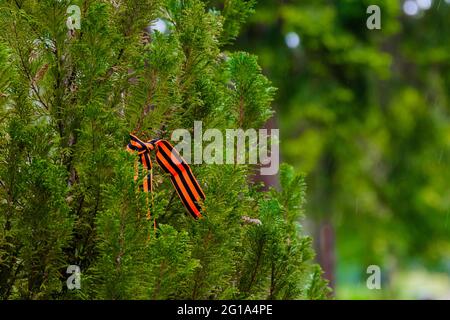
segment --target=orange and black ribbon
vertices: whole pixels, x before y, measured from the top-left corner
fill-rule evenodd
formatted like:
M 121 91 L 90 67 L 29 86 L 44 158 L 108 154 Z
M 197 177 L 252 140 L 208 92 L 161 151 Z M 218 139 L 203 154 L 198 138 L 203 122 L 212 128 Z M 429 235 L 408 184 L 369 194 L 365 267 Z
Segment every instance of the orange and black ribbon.
M 170 179 L 181 201 L 189 213 L 196 219 L 201 218 L 203 210 L 202 207 L 205 196 L 199 184 L 195 178 L 189 166 L 172 145 L 168 141 L 160 139 L 156 139 L 146 142 L 142 141 L 134 135 L 130 134 L 130 142 L 127 147 L 128 150 L 137 151 L 142 165 L 146 171 L 146 175 L 144 179 L 143 186 L 144 192 L 153 192 L 152 179 L 152 162 L 150 156 L 150 151 L 155 151 L 156 156 L 156 160 L 163 170 L 170 175 Z M 148 219 L 150 219 L 150 211 L 148 211 Z

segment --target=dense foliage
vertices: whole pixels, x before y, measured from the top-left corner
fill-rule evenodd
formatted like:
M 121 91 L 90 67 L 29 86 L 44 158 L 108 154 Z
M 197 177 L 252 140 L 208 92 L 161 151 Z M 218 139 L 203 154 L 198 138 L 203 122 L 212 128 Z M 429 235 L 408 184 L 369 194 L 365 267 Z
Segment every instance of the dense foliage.
M 328 292 L 319 267 L 312 263 L 311 239 L 303 234 L 299 224 L 304 203 L 305 181 L 285 164 L 280 169 L 280 189 L 262 192 L 259 183 L 250 183 L 255 167 L 248 165 L 193 165 L 192 169 L 206 193 L 206 218 L 196 221 L 187 215 L 168 179 L 158 167 L 154 167 L 154 189 L 151 213 L 158 223 L 156 232 L 147 217 L 146 193 L 139 191 L 140 181 L 134 182 L 135 156 L 125 152 L 129 131 L 144 139 L 169 138 L 175 128 L 192 129 L 194 120 L 202 120 L 204 128 L 260 128 L 272 114 L 270 107 L 274 92 L 269 81 L 262 75 L 255 56 L 225 48 L 237 35 L 242 24 L 252 11 L 253 2 L 228 0 L 214 7 L 199 0 L 56 1 L 52 0 L 1 0 L 0 8 L 0 299 L 222 299 L 227 298 L 316 299 L 325 298 Z M 68 264 L 81 267 L 81 290 L 68 290 L 66 284 Z M 69 31 L 66 25 L 68 5 L 78 5 L 81 12 L 81 29 Z M 162 33 L 147 26 L 158 18 L 168 29 Z M 259 219 L 261 223 L 247 223 L 242 216 Z

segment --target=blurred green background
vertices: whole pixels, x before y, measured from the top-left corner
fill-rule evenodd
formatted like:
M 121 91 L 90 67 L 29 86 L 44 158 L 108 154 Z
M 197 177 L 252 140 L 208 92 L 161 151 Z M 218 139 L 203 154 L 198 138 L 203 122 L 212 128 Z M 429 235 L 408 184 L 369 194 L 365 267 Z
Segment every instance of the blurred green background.
M 291 1 L 259 0 L 254 14 L 246 25 L 233 49 L 242 49 L 257 55 L 265 73 L 279 89 L 274 104 L 278 117 L 267 126 L 280 128 L 282 159 L 306 174 L 308 189 L 305 231 L 314 236 L 317 258 L 324 269 L 338 299 L 376 299 L 381 298 L 450 299 L 450 123 L 449 119 L 450 57 L 449 27 L 450 21 L 450 0 L 368 0 L 347 0 L 335 1 L 325 0 Z M 381 269 L 381 290 L 369 290 L 366 285 L 368 265 L 378 265 Z M 369 30 L 366 25 L 368 5 L 378 5 L 381 10 L 381 30 Z

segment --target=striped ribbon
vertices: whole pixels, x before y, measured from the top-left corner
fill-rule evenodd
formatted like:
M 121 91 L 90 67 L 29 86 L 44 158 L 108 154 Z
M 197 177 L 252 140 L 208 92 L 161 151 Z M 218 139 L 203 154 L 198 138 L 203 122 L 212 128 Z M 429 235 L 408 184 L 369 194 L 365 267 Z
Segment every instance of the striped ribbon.
M 152 162 L 150 156 L 150 151 L 155 151 L 156 155 L 156 160 L 163 170 L 170 175 L 170 179 L 182 203 L 189 213 L 196 219 L 201 218 L 203 210 L 202 206 L 205 196 L 200 186 L 194 176 L 189 166 L 186 162 L 179 154 L 175 148 L 167 141 L 162 139 L 156 139 L 146 142 L 142 141 L 134 135 L 130 133 L 130 141 L 127 146 L 127 150 L 132 151 L 137 151 L 139 156 L 140 161 L 146 173 L 143 183 L 144 192 L 148 192 L 152 193 L 153 189 L 152 182 L 153 178 L 152 169 Z M 150 211 L 148 208 L 147 218 L 150 219 Z M 136 173 L 135 180 L 138 178 Z

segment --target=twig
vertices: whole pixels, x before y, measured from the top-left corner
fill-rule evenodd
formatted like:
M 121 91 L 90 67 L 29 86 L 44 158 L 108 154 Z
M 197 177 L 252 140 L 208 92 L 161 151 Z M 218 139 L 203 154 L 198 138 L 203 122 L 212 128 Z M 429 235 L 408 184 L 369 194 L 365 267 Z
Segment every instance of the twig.
M 168 204 L 167 205 L 165 209 L 165 212 L 166 214 L 173 200 L 176 193 L 176 191 L 173 191 L 173 192 Z

